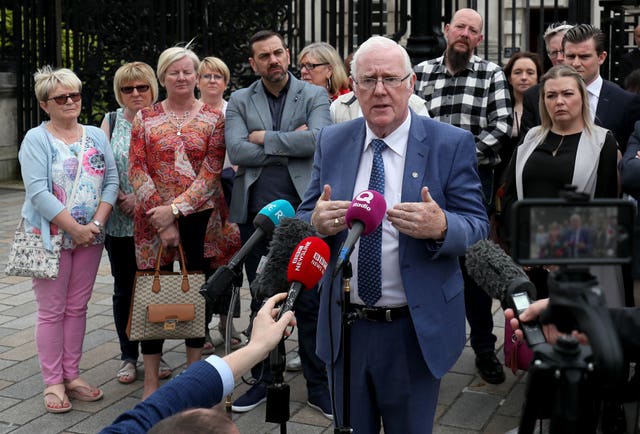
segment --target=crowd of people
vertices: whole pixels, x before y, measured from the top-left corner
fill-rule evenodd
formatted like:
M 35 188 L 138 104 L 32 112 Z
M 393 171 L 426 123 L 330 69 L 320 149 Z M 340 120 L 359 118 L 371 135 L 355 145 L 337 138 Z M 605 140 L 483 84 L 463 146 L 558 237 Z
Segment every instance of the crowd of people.
M 59 275 L 55 280 L 33 279 L 37 308 L 36 344 L 44 383 L 44 406 L 52 414 L 72 411 L 71 399 L 95 402 L 104 392 L 79 376 L 87 308 L 103 247 L 107 250 L 114 280 L 113 315 L 121 352 L 117 380 L 124 385 L 137 381 L 139 352 L 144 366 L 143 403 L 106 430 L 110 432 L 145 432 L 153 424 L 144 418 L 179 385 L 193 387 L 193 372 L 205 372 L 218 387 L 206 397 L 190 395 L 163 408 L 160 419 L 189 406 L 214 405 L 233 384 L 233 378 L 250 368 L 254 385 L 232 403 L 234 412 L 248 412 L 266 400 L 272 374 L 265 356 L 292 318 L 273 321 L 271 309 L 279 297 L 264 302 L 252 289 L 251 316 L 255 326 L 247 347 L 221 360 L 212 355 L 204 366 L 200 360 L 220 343 L 211 336 L 213 315 L 219 315 L 218 329 L 234 350 L 247 345 L 226 315 L 239 316 L 239 305 L 230 307 L 230 296 L 206 302 L 205 337 L 185 339 L 187 371 L 161 388 L 160 381 L 173 373 L 162 357 L 163 340 L 130 341 L 126 333 L 136 270 L 172 270 L 178 245 L 186 252 L 186 269 L 212 275 L 254 234 L 253 220 L 265 204 L 285 198 L 331 246 L 331 265 L 317 289 L 303 292 L 296 306 L 300 364 L 306 381 L 309 405 L 340 426 L 344 421 L 344 349 L 341 345 L 342 273 L 333 278 L 332 268 L 348 232 L 346 214 L 355 195 L 368 188 L 383 194 L 387 209 L 381 225 L 352 251 L 351 308 L 359 317 L 351 326 L 350 423 L 356 432 L 425 433 L 433 425 L 441 377 L 454 365 L 464 347 L 466 314 L 477 371 L 486 382 L 500 384 L 506 377 L 496 353 L 490 297 L 468 276 L 463 258 L 468 246 L 491 235 L 507 247 L 510 234 L 506 215 L 513 202 L 526 198 L 555 198 L 569 183 L 593 197 L 614 198 L 640 191 L 640 123 L 640 97 L 600 77 L 599 68 L 606 60 L 605 35 L 593 25 L 556 23 L 545 32 L 544 39 L 552 68 L 544 73 L 539 55 L 525 51 L 514 54 L 504 68 L 473 54 L 483 39 L 483 19 L 474 9 L 460 9 L 445 26 L 446 50 L 440 57 L 413 66 L 405 48 L 390 39 L 376 35 L 361 44 L 346 65 L 332 46 L 324 42 L 311 43 L 299 53 L 295 77 L 287 44 L 279 33 L 263 29 L 249 38 L 249 63 L 258 80 L 223 99 L 232 74 L 223 60 L 212 56 L 200 59 L 188 45 L 171 47 L 160 53 L 156 69 L 137 61 L 123 64 L 112 79 L 118 109 L 105 115 L 100 129 L 78 123 L 82 100 L 82 82 L 71 70 L 43 67 L 34 74 L 36 98 L 49 119 L 27 133 L 19 153 L 26 193 L 22 213 L 27 231 L 41 233 L 46 247 L 52 234 L 64 233 Z M 555 221 L 541 227 L 535 238 L 540 255 L 580 256 L 593 243 L 586 228 L 580 233 L 580 216 L 572 217 L 563 231 Z M 591 267 L 607 291 L 609 306 L 633 306 L 631 267 Z M 243 264 L 247 280 L 252 283 L 269 248 L 268 238 L 255 245 Z M 546 295 L 546 269 L 528 270 L 541 296 Z M 159 83 L 167 97 L 159 102 Z

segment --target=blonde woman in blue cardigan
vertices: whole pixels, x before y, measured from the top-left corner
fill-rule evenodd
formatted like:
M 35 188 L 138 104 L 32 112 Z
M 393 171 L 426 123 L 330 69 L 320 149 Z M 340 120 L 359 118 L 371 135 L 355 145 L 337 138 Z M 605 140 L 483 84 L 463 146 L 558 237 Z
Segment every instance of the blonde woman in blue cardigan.
M 80 378 L 79 368 L 86 325 L 86 312 L 102 253 L 104 238 L 103 226 L 108 218 L 117 197 L 118 185 L 117 171 L 111 150 L 104 133 L 99 128 L 78 124 L 81 107 L 81 81 L 71 70 L 45 67 L 35 72 L 35 93 L 41 107 L 48 115 L 50 120 L 28 131 L 21 145 L 19 156 L 26 193 L 22 213 L 25 220 L 25 231 L 41 233 L 44 246 L 51 246 L 51 235 L 64 232 L 60 261 L 59 273 L 56 279 L 32 279 L 37 307 L 36 345 L 45 386 L 44 403 L 47 411 L 57 413 L 70 411 L 72 407 L 69 398 L 85 401 L 95 401 L 102 398 L 104 392 Z

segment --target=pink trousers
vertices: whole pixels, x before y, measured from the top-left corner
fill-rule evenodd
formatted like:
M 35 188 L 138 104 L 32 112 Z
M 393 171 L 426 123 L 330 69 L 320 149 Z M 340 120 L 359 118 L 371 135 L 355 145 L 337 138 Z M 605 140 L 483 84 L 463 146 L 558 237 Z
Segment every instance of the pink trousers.
M 37 304 L 37 320 L 35 338 L 43 378 L 46 385 L 59 384 L 79 377 L 79 368 L 86 325 L 86 315 L 88 303 L 91 296 L 104 245 L 100 244 L 92 246 L 61 250 L 59 274 L 55 280 L 33 279 L 33 287 Z

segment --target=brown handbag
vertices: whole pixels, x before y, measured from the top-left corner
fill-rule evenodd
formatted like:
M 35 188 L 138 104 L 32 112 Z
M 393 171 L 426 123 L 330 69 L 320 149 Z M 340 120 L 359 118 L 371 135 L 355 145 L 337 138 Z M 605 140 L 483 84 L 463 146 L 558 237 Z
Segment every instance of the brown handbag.
M 180 257 L 180 272 L 160 271 L 160 262 L 163 250 L 160 246 L 154 271 L 140 271 L 136 272 L 127 332 L 129 340 L 174 339 L 205 337 L 205 298 L 199 293 L 199 289 L 205 282 L 204 273 L 198 271 L 194 272 L 187 272 L 183 249 L 180 243 L 178 249 Z

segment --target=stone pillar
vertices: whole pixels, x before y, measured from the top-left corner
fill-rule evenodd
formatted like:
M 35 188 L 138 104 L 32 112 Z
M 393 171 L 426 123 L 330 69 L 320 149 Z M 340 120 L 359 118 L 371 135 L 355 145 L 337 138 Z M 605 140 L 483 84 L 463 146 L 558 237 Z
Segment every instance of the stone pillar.
M 12 72 L 0 72 L 0 181 L 14 180 L 19 179 L 18 162 L 17 157 L 18 151 L 17 134 L 17 112 L 16 75 Z

